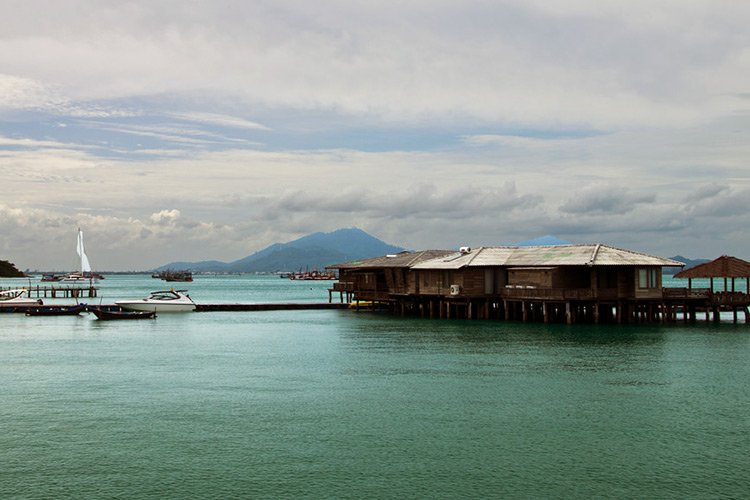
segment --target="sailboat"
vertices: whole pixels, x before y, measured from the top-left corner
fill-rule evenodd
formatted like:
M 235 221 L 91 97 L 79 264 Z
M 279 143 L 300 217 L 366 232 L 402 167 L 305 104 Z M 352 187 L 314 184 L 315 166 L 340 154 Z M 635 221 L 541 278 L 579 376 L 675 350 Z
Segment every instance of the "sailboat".
M 84 248 L 83 235 L 81 228 L 78 228 L 77 253 L 80 259 L 80 271 L 71 273 L 63 277 L 61 281 L 67 282 L 98 281 L 99 275 L 92 273 L 90 264 Z

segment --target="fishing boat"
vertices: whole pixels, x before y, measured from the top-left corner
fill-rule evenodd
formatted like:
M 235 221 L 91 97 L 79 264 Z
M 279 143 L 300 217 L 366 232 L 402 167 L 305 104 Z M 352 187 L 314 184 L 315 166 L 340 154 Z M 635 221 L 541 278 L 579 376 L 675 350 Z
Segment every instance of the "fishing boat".
M 175 290 L 172 289 L 164 291 L 157 291 L 151 292 L 149 296 L 143 299 L 135 300 L 131 300 L 115 301 L 115 304 L 127 310 L 140 311 L 151 311 L 163 313 L 180 312 L 187 312 L 194 311 L 197 306 L 187 293 L 187 290 Z
M 78 228 L 77 249 L 77 253 L 80 259 L 80 270 L 63 276 L 59 281 L 66 282 L 82 282 L 87 281 L 89 282 L 98 281 L 100 275 L 96 273 L 92 273 L 90 263 L 84 249 L 83 234 L 81 228 Z
M 144 311 L 126 310 L 119 306 L 89 306 L 88 310 L 92 312 L 99 320 L 131 320 L 156 318 L 156 314 L 155 311 Z
M 84 303 L 68 306 L 60 305 L 52 305 L 28 308 L 24 313 L 28 316 L 50 316 L 73 315 L 78 315 L 82 312 L 86 311 L 87 307 L 88 306 Z
M 27 289 L 9 289 L 11 290 L 0 291 L 0 308 L 17 308 L 15 307 L 23 308 L 43 305 L 43 301 L 40 299 L 33 299 L 31 298 Z

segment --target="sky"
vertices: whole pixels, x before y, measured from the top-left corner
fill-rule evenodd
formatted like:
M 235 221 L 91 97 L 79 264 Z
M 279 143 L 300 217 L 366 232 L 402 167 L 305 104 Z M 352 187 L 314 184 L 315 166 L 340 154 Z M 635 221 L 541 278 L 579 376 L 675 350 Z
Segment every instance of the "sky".
M 77 227 L 84 231 L 88 256 L 95 270 L 146 270 L 174 261 L 237 260 L 276 242 L 289 241 L 313 232 L 356 226 L 389 243 L 412 249 L 439 249 L 509 244 L 549 234 L 576 243 L 603 243 L 667 257 L 712 258 L 725 254 L 750 258 L 750 2 L 686 0 L 494 0 L 366 1 L 356 0 L 68 1 L 4 0 L 0 6 L 0 256 L 22 269 L 75 270 Z

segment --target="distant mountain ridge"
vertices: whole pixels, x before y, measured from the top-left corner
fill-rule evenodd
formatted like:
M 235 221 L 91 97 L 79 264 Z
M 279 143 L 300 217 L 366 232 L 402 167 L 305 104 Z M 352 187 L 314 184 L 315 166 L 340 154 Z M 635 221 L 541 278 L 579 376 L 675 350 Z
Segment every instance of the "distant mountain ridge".
M 665 267 L 664 270 L 666 273 L 672 272 L 676 273 L 683 269 L 688 269 L 707 262 L 710 262 L 710 259 L 689 259 L 685 257 L 680 255 L 675 255 L 677 256 L 669 257 L 670 259 L 685 263 L 685 265 L 683 268 L 677 267 Z
M 277 272 L 322 269 L 329 265 L 346 261 L 379 256 L 405 250 L 400 247 L 388 244 L 357 228 L 346 228 L 328 232 L 317 232 L 287 243 L 275 243 L 246 257 L 228 263 L 214 260 L 195 262 L 173 262 L 155 269 L 159 271 L 169 269 L 188 269 L 194 272 L 225 272 L 232 273 L 255 272 Z

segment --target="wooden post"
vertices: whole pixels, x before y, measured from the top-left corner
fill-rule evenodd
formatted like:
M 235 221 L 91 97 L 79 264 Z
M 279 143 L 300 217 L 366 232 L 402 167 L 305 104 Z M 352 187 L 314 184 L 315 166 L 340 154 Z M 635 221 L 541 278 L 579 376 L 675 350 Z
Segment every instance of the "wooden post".
M 548 304 L 545 302 L 542 303 L 543 322 L 545 323 L 549 323 L 549 319 Z
M 600 317 L 599 316 L 599 304 L 600 303 L 596 302 L 593 305 L 593 314 L 594 322 L 595 324 L 599 324 Z
M 528 319 L 528 314 L 527 310 L 526 303 L 525 301 L 521 301 L 522 317 L 522 321 L 526 322 Z

